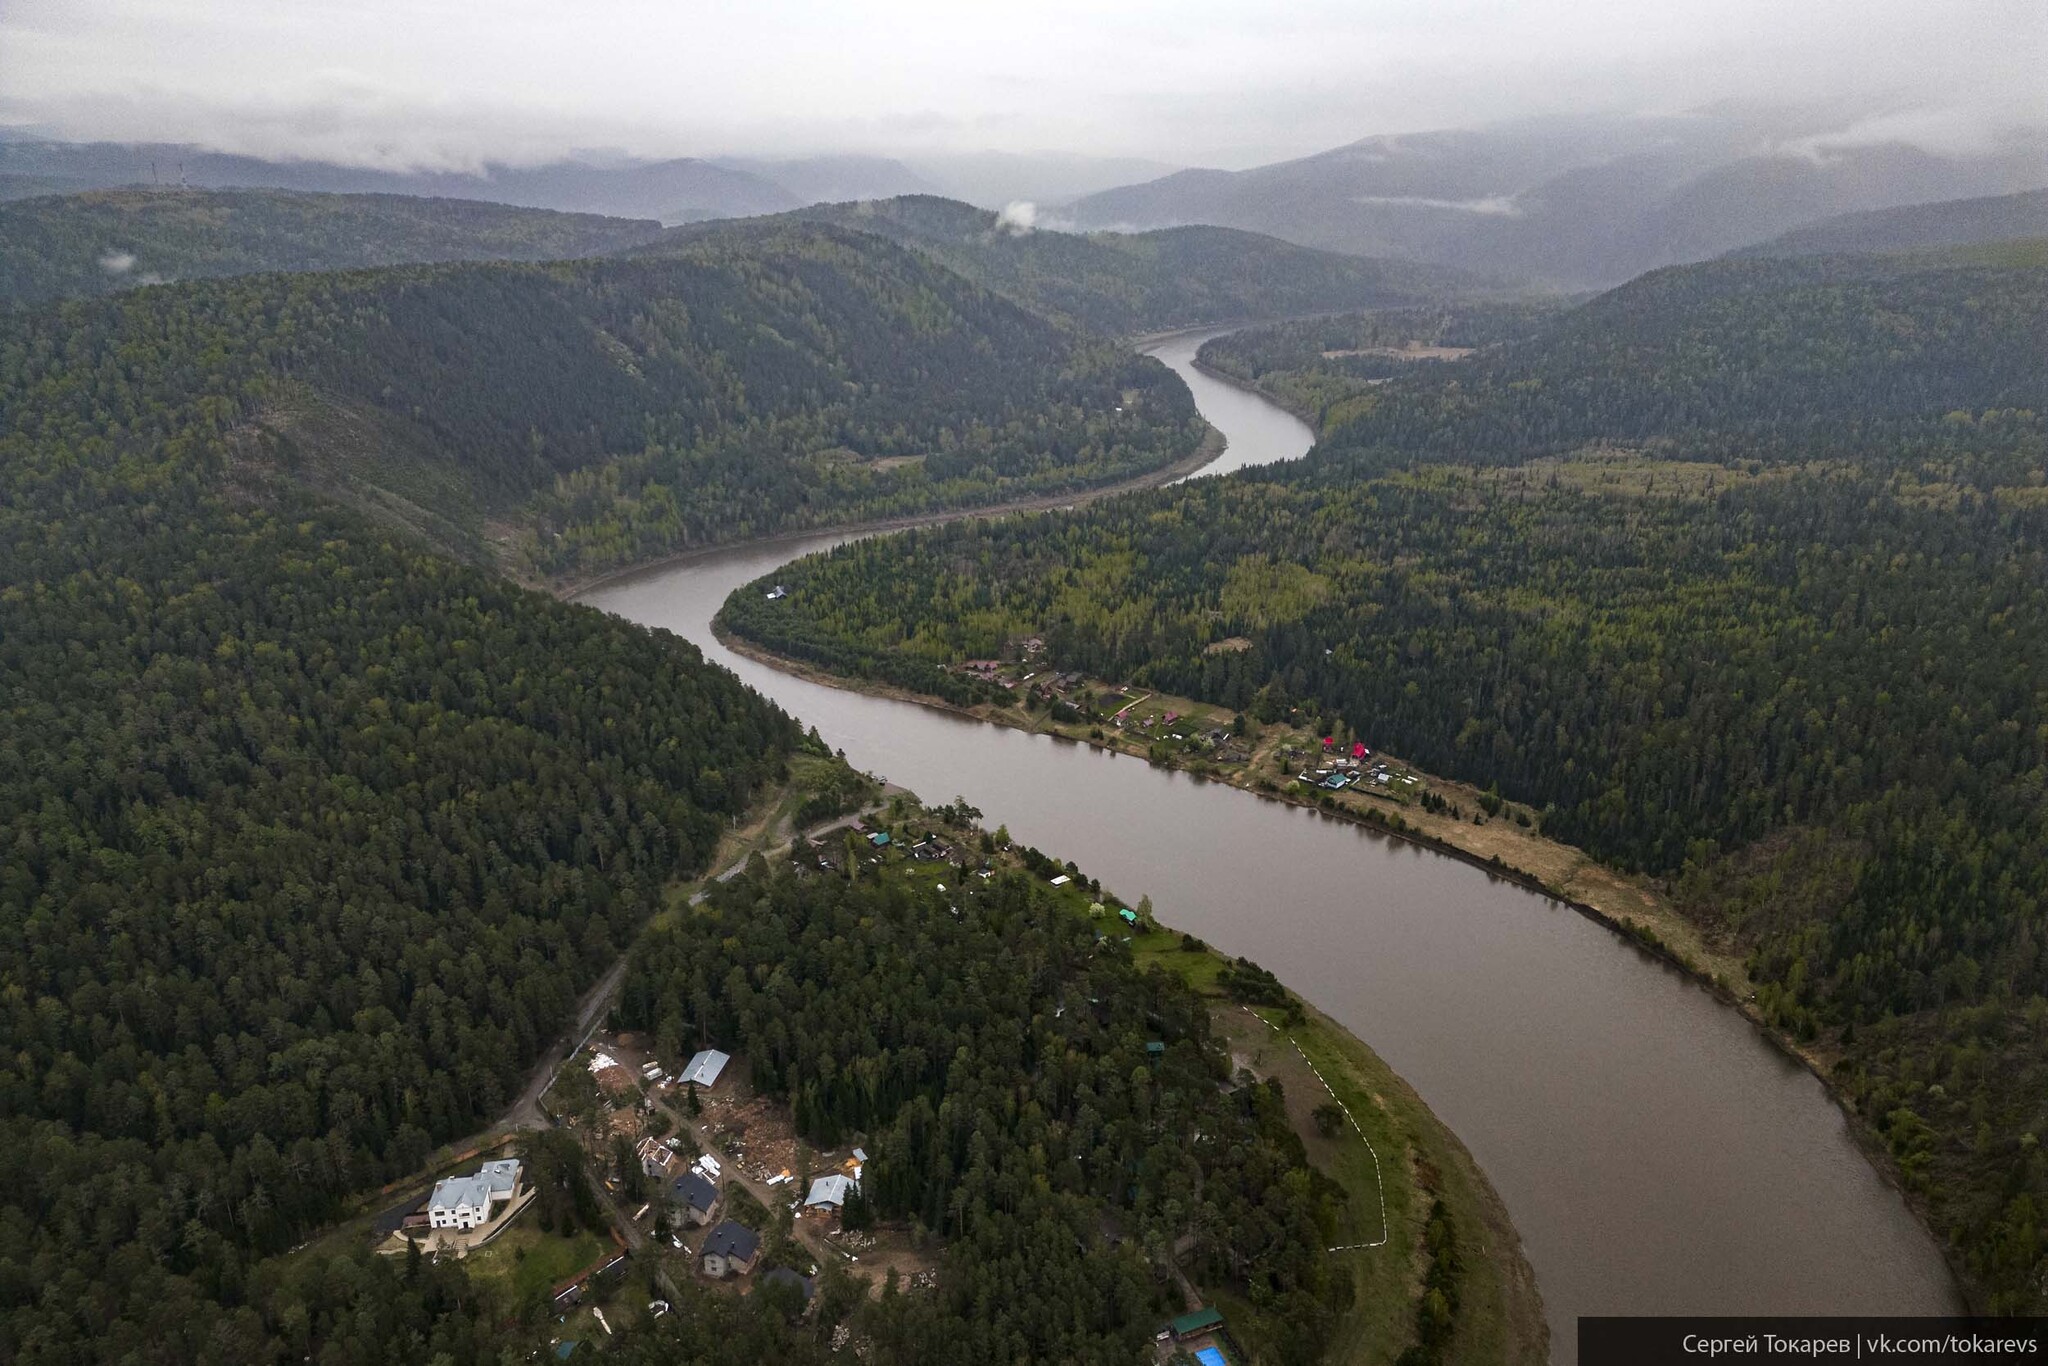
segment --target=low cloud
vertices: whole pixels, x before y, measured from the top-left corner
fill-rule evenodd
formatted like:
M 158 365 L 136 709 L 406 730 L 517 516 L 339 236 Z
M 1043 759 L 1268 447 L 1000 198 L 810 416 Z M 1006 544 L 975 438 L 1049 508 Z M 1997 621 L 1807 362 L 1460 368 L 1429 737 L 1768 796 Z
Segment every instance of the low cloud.
M 1511 196 L 1502 195 L 1460 200 L 1410 196 L 1354 196 L 1352 201 L 1360 204 L 1456 211 L 1487 216 L 1518 217 L 1524 212 Z
M 135 267 L 137 257 L 128 251 L 109 250 L 99 257 L 98 263 L 101 269 L 111 275 L 119 276 L 125 275 Z
M 1038 210 L 1033 202 L 1017 199 L 1008 204 L 998 213 L 996 225 L 999 230 L 1014 236 L 1024 236 L 1038 227 Z
M 1939 156 L 1980 157 L 2015 149 L 2028 139 L 2028 110 L 1995 104 L 1986 106 L 1958 106 L 1897 110 L 1861 119 L 1835 130 L 1813 134 L 1779 144 L 1779 153 L 1824 163 L 1848 153 L 1880 146 L 1906 146 Z

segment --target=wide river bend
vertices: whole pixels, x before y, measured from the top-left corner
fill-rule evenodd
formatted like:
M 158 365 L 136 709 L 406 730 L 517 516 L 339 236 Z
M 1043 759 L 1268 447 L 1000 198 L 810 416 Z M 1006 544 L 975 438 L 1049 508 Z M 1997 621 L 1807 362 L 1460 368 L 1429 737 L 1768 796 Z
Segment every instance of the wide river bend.
M 1478 868 L 1333 819 L 1118 756 L 929 709 L 806 682 L 731 653 L 713 638 L 709 623 L 729 592 L 793 558 L 847 539 L 830 535 L 765 547 L 740 547 L 603 585 L 581 599 L 634 621 L 675 631 L 820 732 L 854 763 L 939 802 L 961 794 L 1022 840 L 1076 863 L 1126 897 L 1152 896 L 1165 922 L 1261 963 L 1372 1046 L 1467 1144 L 1506 1202 L 1540 1283 L 1557 1361 L 1573 1359 L 1579 1314 L 1944 1313 L 1960 1308 L 1955 1286 L 1933 1242 L 1859 1151 L 1841 1114 L 1814 1077 L 1689 979 L 1569 908 L 1496 879 Z M 1204 474 L 1300 457 L 1313 441 L 1309 428 L 1271 403 L 1196 371 L 1191 360 L 1205 334 L 1170 338 L 1152 350 L 1179 373 L 1230 447 Z

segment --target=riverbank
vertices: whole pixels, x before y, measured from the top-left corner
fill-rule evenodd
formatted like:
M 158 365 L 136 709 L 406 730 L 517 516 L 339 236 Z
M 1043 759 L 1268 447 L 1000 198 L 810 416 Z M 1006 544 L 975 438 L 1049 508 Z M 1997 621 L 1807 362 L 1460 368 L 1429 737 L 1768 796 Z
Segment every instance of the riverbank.
M 1278 726 L 1259 727 L 1251 764 L 1221 766 L 1185 758 L 1160 762 L 1147 739 L 1124 729 L 1107 729 L 1087 721 L 1060 723 L 1020 707 L 985 704 L 971 707 L 875 680 L 840 675 L 758 645 L 714 623 L 715 639 L 732 652 L 800 679 L 836 689 L 897 701 L 1126 755 L 1271 800 L 1346 819 L 1465 862 L 1566 905 L 1618 931 L 1741 1005 L 1753 990 L 1741 956 L 1711 945 L 1651 882 L 1616 872 L 1577 847 L 1547 838 L 1506 818 L 1477 825 L 1395 800 L 1351 792 L 1328 794 L 1280 786 L 1270 762 L 1291 740 L 1301 750 L 1320 743 L 1305 731 Z M 1143 699 L 1155 711 L 1229 725 L 1233 713 L 1193 700 L 1154 692 Z M 1401 765 L 1418 775 L 1429 789 L 1466 812 L 1479 812 L 1485 795 L 1472 786 Z M 1787 1040 L 1788 1048 L 1820 1073 L 1833 1059 L 1801 1052 Z
M 1375 754 L 1416 775 L 1421 786 L 1462 815 L 1424 809 L 1419 803 L 1357 792 L 1332 793 L 1288 782 L 1274 759 L 1289 748 L 1320 755 L 1320 737 L 1292 726 L 1253 726 L 1249 763 L 1218 764 L 1187 752 L 1162 759 L 1148 736 L 1086 720 L 1055 722 L 1049 712 L 986 704 L 970 707 L 874 680 L 842 676 L 756 645 L 713 623 L 717 641 L 737 655 L 821 686 L 918 706 L 1128 757 L 1356 826 L 1482 869 L 1492 877 L 1550 899 L 1611 931 L 1686 976 L 1739 1013 L 1761 1037 L 1812 1075 L 1844 1117 L 1861 1155 L 1888 1186 L 1899 1193 L 1921 1227 L 1934 1232 L 1926 1201 L 1903 1181 L 1890 1147 L 1865 1119 L 1834 1074 L 1840 1054 L 1824 1041 L 1801 1041 L 1770 1023 L 1758 1006 L 1743 954 L 1708 939 L 1656 883 L 1613 870 L 1582 850 L 1516 822 L 1513 803 L 1503 804 L 1500 816 L 1472 823 L 1488 793 Z M 1235 713 L 1191 699 L 1149 693 L 1142 704 L 1151 715 L 1177 714 L 1184 729 L 1228 728 Z M 1935 1239 L 1952 1282 L 1968 1298 L 1972 1283 L 1944 1241 Z
M 1395 1361 L 1415 1336 L 1420 1264 L 1433 1201 L 1444 1202 L 1463 1261 L 1456 1326 L 1443 1360 L 1450 1366 L 1538 1366 L 1549 1359 L 1550 1331 L 1533 1273 L 1505 1204 L 1463 1143 L 1378 1055 L 1336 1021 L 1304 1002 L 1300 1020 L 1290 1023 L 1283 1011 L 1232 1004 L 1215 987 L 1221 956 L 1206 948 L 1192 952 L 1164 926 L 1133 944 L 1141 965 L 1162 967 L 1216 1000 L 1211 1023 L 1243 1070 L 1283 1085 L 1287 1113 L 1314 1164 L 1349 1190 L 1358 1218 L 1332 1256 L 1346 1258 L 1352 1266 L 1356 1298 L 1325 1361 L 1380 1365 Z M 1352 1123 L 1326 1135 L 1316 1123 L 1315 1110 L 1334 1100 Z M 1257 1314 L 1236 1306 L 1229 1317 L 1258 1350 Z
M 676 568 L 742 547 L 764 549 L 830 536 L 854 538 L 972 519 L 996 519 L 1020 513 L 1083 507 L 1107 497 L 1169 485 L 1196 473 L 1217 459 L 1226 446 L 1223 434 L 1211 425 L 1192 454 L 1129 480 L 1061 494 L 1051 494 L 997 504 L 941 509 L 899 517 L 809 526 L 758 537 L 698 545 L 674 553 L 581 577 L 541 579 L 503 567 L 507 575 L 523 586 L 569 601 L 617 583 Z
M 1108 908 L 1127 903 L 1072 864 L 1057 865 L 1058 848 L 1040 854 L 987 830 L 1000 813 L 979 816 L 926 806 L 905 791 L 869 816 L 869 834 L 891 837 L 880 847 L 825 848 L 835 862 L 858 858 L 859 878 L 896 877 L 917 885 L 942 884 L 976 863 L 1045 881 L 1057 905 L 1129 952 L 1137 968 L 1165 970 L 1209 1002 L 1212 1028 L 1229 1053 L 1232 1074 L 1280 1084 L 1287 1119 L 1314 1167 L 1346 1190 L 1347 1211 L 1323 1252 L 1349 1269 L 1355 1294 L 1322 1360 L 1331 1365 L 1392 1366 L 1417 1337 L 1429 1223 L 1438 1201 L 1456 1232 L 1458 1303 L 1443 1366 L 1538 1366 L 1549 1359 L 1550 1330 L 1535 1279 L 1505 1203 L 1465 1145 L 1375 1052 L 1340 1023 L 1290 993 L 1291 1008 L 1241 1004 L 1228 990 L 1228 956 L 1171 926 L 1171 905 L 1139 918 L 1127 933 Z M 1287 1335 L 1271 1313 L 1222 1285 L 1204 1284 L 1201 1298 L 1222 1310 L 1233 1334 L 1256 1359 L 1270 1359 L 1269 1346 Z M 1318 1120 L 1317 1109 L 1334 1100 L 1351 1123 L 1332 1127 Z M 934 840 L 944 852 L 927 859 L 912 851 Z

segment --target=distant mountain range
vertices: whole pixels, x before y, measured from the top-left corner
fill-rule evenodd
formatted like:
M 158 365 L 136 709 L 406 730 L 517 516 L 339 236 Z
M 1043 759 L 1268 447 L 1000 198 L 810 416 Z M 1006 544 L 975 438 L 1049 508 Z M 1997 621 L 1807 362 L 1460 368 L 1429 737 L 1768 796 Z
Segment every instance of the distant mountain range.
M 657 238 L 664 231 L 658 222 L 510 206 L 471 200 L 270 190 L 109 189 L 0 202 L 0 304 L 30 304 L 54 298 L 96 295 L 171 280 L 280 271 L 330 270 L 401 264 L 481 260 L 549 260 L 606 254 Z
M 775 213 L 822 200 L 878 197 L 930 189 L 928 184 L 900 162 L 871 157 L 821 157 L 795 161 L 570 159 L 529 167 L 491 166 L 478 172 L 388 171 L 316 161 L 272 161 L 171 144 L 74 143 L 0 140 L 0 199 L 95 188 L 128 187 L 261 188 L 349 193 L 374 193 L 488 201 L 515 206 L 658 220 L 670 224 Z
M 1902 142 L 1831 130 L 1826 121 L 1741 111 L 1711 111 L 1682 117 L 1553 119 L 1485 129 L 1375 137 L 1302 159 L 1242 171 L 1192 170 L 1080 198 L 1059 215 L 1075 228 L 1134 230 L 1197 223 L 1238 227 L 1329 250 L 1426 260 L 1474 270 L 1512 274 L 1567 288 L 1612 284 L 1657 266 L 1712 257 L 1832 215 L 1926 201 L 2030 190 L 2048 184 L 2048 134 L 2011 132 L 1970 153 L 1931 151 Z
M 1923 204 L 1837 216 L 1729 254 L 1740 257 L 1774 257 L 1847 253 L 1881 253 L 1929 250 L 2048 237 L 2048 189 L 2025 193 Z
M 1380 260 L 1304 248 L 1276 238 L 1235 229 L 1199 225 L 1135 234 L 1081 234 L 1032 228 L 1026 223 L 953 200 L 929 196 L 908 196 L 885 200 L 811 206 L 783 216 L 790 220 L 825 222 L 889 238 L 1040 315 L 1103 333 L 1126 335 L 1225 321 L 1268 318 L 1330 310 L 1390 307 L 1488 290 L 1488 282 L 1453 269 L 1428 263 Z M 665 241 L 684 244 L 721 230 L 714 225 L 673 229 Z M 657 243 L 630 249 L 633 254 L 661 254 L 667 246 Z
M 937 193 L 987 209 L 1000 209 L 1018 200 L 1054 207 L 1087 195 L 1176 173 L 1180 166 L 1133 157 L 1101 157 L 1069 154 L 980 152 L 921 155 L 910 159 L 915 172 L 930 182 Z M 839 199 L 877 196 L 833 196 Z

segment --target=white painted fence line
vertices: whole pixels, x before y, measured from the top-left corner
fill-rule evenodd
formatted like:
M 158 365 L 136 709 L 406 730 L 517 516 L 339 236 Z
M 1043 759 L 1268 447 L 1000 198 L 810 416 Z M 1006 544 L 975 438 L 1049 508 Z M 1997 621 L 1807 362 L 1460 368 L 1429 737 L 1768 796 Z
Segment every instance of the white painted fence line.
M 1389 1242 L 1390 1230 L 1385 1209 L 1383 1172 L 1376 1150 L 1350 1110 L 1341 1100 L 1313 1062 L 1291 1037 L 1289 1041 L 1338 1107 L 1366 1147 L 1373 1160 L 1382 1229 L 1381 1235 L 1376 1241 L 1326 1247 L 1327 1253 L 1383 1247 Z M 1267 1023 L 1248 1006 L 1243 1006 L 1247 1012 Z

